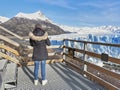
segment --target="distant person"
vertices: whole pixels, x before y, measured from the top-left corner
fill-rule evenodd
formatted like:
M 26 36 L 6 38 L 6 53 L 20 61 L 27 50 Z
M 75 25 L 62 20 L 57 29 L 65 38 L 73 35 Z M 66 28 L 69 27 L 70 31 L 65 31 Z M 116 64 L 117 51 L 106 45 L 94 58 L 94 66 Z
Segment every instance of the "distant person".
M 40 24 L 36 24 L 35 27 L 35 28 L 32 33 L 31 31 L 29 34 L 30 41 L 30 45 L 33 46 L 33 54 L 32 59 L 34 62 L 34 84 L 37 85 L 38 83 L 38 74 L 40 64 L 41 66 L 41 75 L 42 83 L 41 81 L 42 85 L 45 85 L 47 83 L 46 74 L 46 59 L 48 58 L 48 54 L 47 50 L 46 45 L 50 45 L 50 40 L 48 38 L 48 33 L 44 30 L 43 30 L 41 25 Z

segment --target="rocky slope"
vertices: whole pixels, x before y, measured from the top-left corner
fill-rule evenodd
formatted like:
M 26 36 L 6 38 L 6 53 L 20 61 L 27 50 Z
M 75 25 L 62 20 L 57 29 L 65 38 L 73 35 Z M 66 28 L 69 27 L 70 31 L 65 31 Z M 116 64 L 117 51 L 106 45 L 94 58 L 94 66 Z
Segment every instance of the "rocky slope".
M 49 35 L 56 35 L 65 33 L 65 31 L 58 26 L 52 23 L 53 22 L 46 17 L 45 16 L 45 15 L 40 12 L 36 12 L 36 13 L 29 14 L 19 13 L 14 17 L 5 22 L 0 24 L 2 26 L 15 33 L 21 36 L 27 36 L 30 30 L 31 32 L 34 28 L 35 24 L 39 23 L 44 27 L 45 28 L 43 29 L 47 31 Z

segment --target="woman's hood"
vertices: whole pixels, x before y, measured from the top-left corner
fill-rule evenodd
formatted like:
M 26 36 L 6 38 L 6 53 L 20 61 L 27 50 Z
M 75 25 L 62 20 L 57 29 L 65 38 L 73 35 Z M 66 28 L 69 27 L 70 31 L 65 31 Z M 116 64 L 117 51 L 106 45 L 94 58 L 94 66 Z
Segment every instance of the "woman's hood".
M 36 36 L 31 32 L 29 32 L 29 38 L 33 40 L 39 41 L 44 40 L 48 38 L 48 33 L 46 31 L 43 36 Z

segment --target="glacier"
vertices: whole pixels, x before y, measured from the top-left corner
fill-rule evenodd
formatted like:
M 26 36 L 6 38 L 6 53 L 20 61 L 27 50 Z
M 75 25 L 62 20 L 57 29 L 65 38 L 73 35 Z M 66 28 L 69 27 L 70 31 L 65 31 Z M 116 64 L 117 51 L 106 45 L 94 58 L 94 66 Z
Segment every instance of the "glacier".
M 94 35 L 90 34 L 85 37 L 82 37 L 80 36 L 69 38 L 75 40 L 81 40 L 95 42 L 109 43 L 116 44 L 120 44 L 120 36 L 119 34 L 115 35 L 111 34 L 113 35 L 110 34 L 106 35 Z M 120 58 L 120 47 L 113 47 L 101 45 L 89 44 L 87 50 L 92 51 L 90 52 L 94 52 L 100 54 L 104 53 L 107 54 L 112 57 L 119 58 Z M 85 48 L 83 47 L 85 46 L 81 43 L 69 41 L 65 41 L 65 45 L 71 47 L 81 49 Z M 99 60 L 101 59 L 89 57 L 88 60 L 88 61 L 93 63 L 101 67 L 102 67 L 104 66 L 103 61 Z M 54 45 L 60 45 L 60 46 L 64 44 L 63 40 L 56 40 L 52 38 L 51 39 L 51 44 Z M 75 57 L 76 56 L 80 58 L 81 58 L 81 54 L 79 53 L 75 53 Z M 70 35 L 68 36 L 70 37 Z M 58 38 L 57 36 L 56 38 Z

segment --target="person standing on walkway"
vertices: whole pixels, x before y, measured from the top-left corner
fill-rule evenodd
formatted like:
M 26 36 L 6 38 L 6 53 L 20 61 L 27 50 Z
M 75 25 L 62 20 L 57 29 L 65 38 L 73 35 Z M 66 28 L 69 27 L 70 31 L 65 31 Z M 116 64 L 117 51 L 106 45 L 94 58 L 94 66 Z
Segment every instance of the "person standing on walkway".
M 41 81 L 42 85 L 45 85 L 47 83 L 46 74 L 46 59 L 48 58 L 48 54 L 46 46 L 48 45 L 49 46 L 50 45 L 50 41 L 48 37 L 48 33 L 44 30 L 42 29 L 42 25 L 38 24 L 37 25 L 36 23 L 35 28 L 32 33 L 31 31 L 29 34 L 30 41 L 30 45 L 33 46 L 33 54 L 32 59 L 34 62 L 34 84 L 37 85 L 38 83 L 38 77 L 39 65 L 41 65 L 41 75 L 42 83 Z

